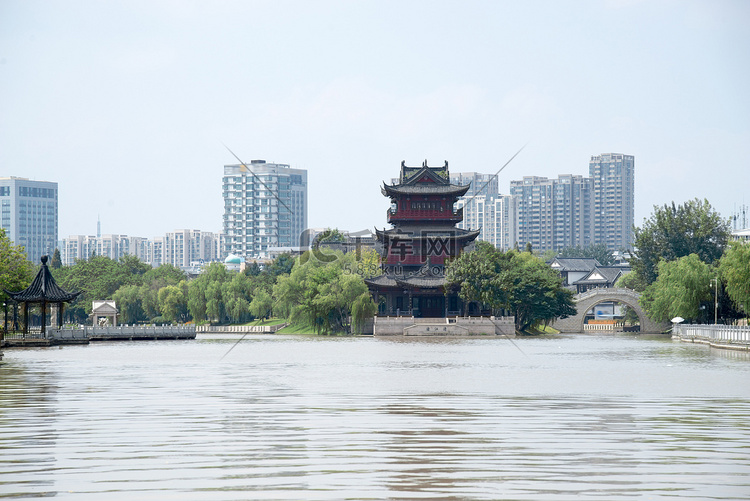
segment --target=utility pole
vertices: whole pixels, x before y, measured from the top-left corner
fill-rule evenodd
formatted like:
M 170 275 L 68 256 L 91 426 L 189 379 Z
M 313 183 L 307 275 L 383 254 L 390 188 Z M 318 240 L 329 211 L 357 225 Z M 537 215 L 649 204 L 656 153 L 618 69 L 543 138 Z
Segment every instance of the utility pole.
M 714 325 L 718 324 L 718 277 L 715 278 L 710 280 L 712 281 L 715 286 L 715 320 Z

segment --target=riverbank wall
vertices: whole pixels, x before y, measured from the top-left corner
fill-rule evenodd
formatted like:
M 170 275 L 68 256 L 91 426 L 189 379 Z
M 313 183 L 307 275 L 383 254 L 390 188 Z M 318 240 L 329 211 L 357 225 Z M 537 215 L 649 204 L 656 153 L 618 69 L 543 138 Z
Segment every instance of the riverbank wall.
M 196 333 L 202 333 L 214 334 L 231 333 L 247 334 L 250 333 L 275 333 L 288 325 L 287 322 L 275 325 L 239 325 L 223 326 L 201 325 L 196 327 Z
M 687 342 L 705 344 L 709 345 L 715 348 L 748 351 L 750 351 L 750 327 L 746 326 L 710 325 L 694 325 L 674 324 L 672 331 L 672 339 Z
M 372 333 L 376 336 L 469 336 L 494 335 L 515 336 L 515 324 L 514 317 L 458 317 L 436 318 L 416 318 L 411 316 L 389 317 L 378 317 L 374 318 Z

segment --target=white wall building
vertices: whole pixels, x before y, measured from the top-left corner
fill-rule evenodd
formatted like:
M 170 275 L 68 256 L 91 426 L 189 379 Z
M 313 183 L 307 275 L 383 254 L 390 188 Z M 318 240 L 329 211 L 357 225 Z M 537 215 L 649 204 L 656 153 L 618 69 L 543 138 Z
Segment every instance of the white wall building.
M 500 250 L 508 250 L 514 247 L 516 242 L 516 199 L 510 195 L 480 195 L 472 197 L 460 197 L 456 204 L 456 208 L 463 208 L 464 212 L 463 220 L 456 225 L 459 229 L 480 229 L 480 235 L 476 238 L 490 243 Z
M 465 172 L 461 173 L 450 173 L 451 184 L 464 185 L 470 184 L 470 188 L 464 196 L 459 198 L 456 204 L 456 209 L 463 208 L 463 220 L 456 226 L 461 229 L 477 229 L 481 231 L 478 240 L 489 242 L 497 248 L 503 250 L 507 250 L 513 247 L 516 241 L 516 205 L 515 200 L 512 196 L 499 194 L 498 180 L 496 175 L 473 172 Z
M 307 226 L 307 171 L 302 169 L 293 169 L 283 164 L 268 163 L 263 160 L 253 160 L 249 165 L 224 165 L 223 192 L 225 207 L 223 221 L 223 245 L 220 252 L 222 258 L 230 254 L 243 257 L 247 263 L 254 259 L 269 257 L 270 248 L 299 246 L 299 240 Z

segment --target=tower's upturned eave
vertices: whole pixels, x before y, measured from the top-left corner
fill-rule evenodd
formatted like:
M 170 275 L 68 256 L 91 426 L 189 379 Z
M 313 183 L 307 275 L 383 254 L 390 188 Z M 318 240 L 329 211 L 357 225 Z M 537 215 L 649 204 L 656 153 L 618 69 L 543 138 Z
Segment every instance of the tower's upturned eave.
M 384 183 L 381 189 L 381 193 L 387 197 L 392 197 L 414 195 L 431 195 L 452 196 L 459 197 L 464 195 L 469 189 L 471 185 L 428 185 L 424 186 L 414 185 L 389 185 Z
M 388 229 L 380 230 L 375 227 L 375 232 L 377 241 L 382 242 L 386 239 L 393 239 L 391 238 L 418 240 L 429 238 L 433 238 L 442 234 L 452 237 L 461 242 L 468 244 L 475 240 L 482 230 L 468 230 L 457 228 L 451 228 L 439 233 L 427 231 L 427 234 L 423 235 L 417 234 L 415 235 L 408 232 L 403 232 L 396 229 Z

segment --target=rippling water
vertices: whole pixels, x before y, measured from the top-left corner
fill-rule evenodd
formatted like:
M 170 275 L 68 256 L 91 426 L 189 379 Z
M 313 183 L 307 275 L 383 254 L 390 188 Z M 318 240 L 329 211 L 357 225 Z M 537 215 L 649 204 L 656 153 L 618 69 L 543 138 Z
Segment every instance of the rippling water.
M 746 354 L 635 336 L 574 336 L 551 339 L 390 339 L 289 336 L 249 336 L 227 354 L 238 337 L 205 336 L 194 341 L 104 343 L 60 348 L 7 350 L 0 366 L 0 497 L 59 497 L 73 499 L 243 500 L 248 499 L 514 499 L 518 500 L 599 499 L 750 499 L 750 358 Z

